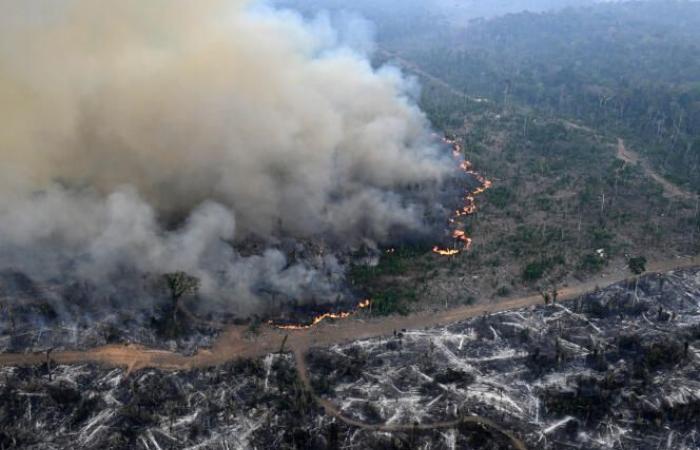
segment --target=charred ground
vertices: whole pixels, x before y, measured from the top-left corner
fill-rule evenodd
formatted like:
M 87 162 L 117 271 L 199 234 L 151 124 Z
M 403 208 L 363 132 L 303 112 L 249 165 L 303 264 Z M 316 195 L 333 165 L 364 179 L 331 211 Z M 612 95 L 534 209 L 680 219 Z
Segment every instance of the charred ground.
M 509 448 L 510 442 L 495 430 L 469 424 L 446 429 L 439 424 L 478 414 L 525 441 L 528 448 L 654 448 L 670 442 L 678 448 L 694 448 L 698 445 L 696 425 L 700 413 L 697 380 L 698 374 L 700 270 L 694 269 L 644 276 L 562 303 L 484 316 L 442 328 L 421 330 L 397 330 L 395 336 L 311 350 L 306 357 L 313 394 L 299 377 L 291 354 L 272 354 L 260 359 L 232 362 L 216 368 L 174 372 L 148 369 L 132 373 L 90 365 L 62 366 L 48 363 L 32 367 L 5 367 L 0 374 L 2 402 L 0 408 L 1 442 L 7 448 L 65 448 L 70 445 L 80 448 L 216 448 L 226 444 L 233 448 L 422 448 L 430 441 L 433 448 Z M 326 414 L 314 399 L 316 394 L 336 405 L 353 426 Z M 404 426 L 407 430 L 391 433 L 372 431 L 372 425 Z
M 670 442 L 674 448 L 695 448 L 699 444 L 696 426 L 700 412 L 698 348 L 700 344 L 700 317 L 697 312 L 700 295 L 700 273 L 697 269 L 661 275 L 650 275 L 638 280 L 621 283 L 564 303 L 490 315 L 440 329 L 426 330 L 398 330 L 393 338 L 358 342 L 309 353 L 308 359 L 316 390 L 340 405 L 347 415 L 372 423 L 435 423 L 473 414 L 499 421 L 503 426 L 526 438 L 529 448 L 657 448 Z M 442 445 L 449 448 L 447 436 Z

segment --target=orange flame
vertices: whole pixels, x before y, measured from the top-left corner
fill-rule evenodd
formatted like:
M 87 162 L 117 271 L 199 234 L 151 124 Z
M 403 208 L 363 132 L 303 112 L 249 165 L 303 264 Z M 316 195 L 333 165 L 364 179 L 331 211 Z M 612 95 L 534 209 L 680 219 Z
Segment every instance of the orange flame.
M 365 309 L 370 307 L 371 305 L 371 300 L 369 299 L 365 299 L 358 304 L 358 309 Z
M 356 310 L 352 311 L 333 313 L 325 313 L 315 317 L 307 324 L 295 324 L 285 325 L 275 324 L 274 321 L 268 321 L 268 325 L 272 326 L 278 329 L 285 330 L 302 330 L 309 329 L 327 319 L 333 319 L 335 320 L 348 318 L 356 314 L 359 310 L 369 308 L 371 305 L 371 299 L 366 299 L 358 303 Z
M 453 216 L 448 219 L 449 224 L 457 226 L 462 226 L 458 219 L 474 214 L 477 210 L 475 199 L 476 196 L 481 194 L 492 186 L 492 182 L 472 169 L 472 163 L 462 158 L 462 146 L 454 139 L 444 137 L 443 142 L 452 146 L 452 153 L 455 159 L 460 159 L 459 164 L 459 169 L 474 177 L 481 185 L 476 188 L 467 194 L 464 199 L 464 206 L 454 212 Z M 433 252 L 442 256 L 453 256 L 471 248 L 472 240 L 462 229 L 457 228 L 453 231 L 452 236 L 456 241 L 462 245 L 462 249 L 448 249 L 437 246 L 433 248 Z
M 454 249 L 442 249 L 437 246 L 433 248 L 433 252 L 439 255 L 444 256 L 452 256 L 456 255 L 460 253 L 460 250 Z

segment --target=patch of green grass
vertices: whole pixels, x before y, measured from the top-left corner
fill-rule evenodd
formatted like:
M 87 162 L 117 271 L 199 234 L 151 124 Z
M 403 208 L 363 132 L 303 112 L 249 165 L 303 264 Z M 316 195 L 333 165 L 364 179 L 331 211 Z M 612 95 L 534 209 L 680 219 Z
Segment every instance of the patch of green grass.
M 382 255 L 377 266 L 355 265 L 350 268 L 349 276 L 354 289 L 364 297 L 372 299 L 372 314 L 376 315 L 403 314 L 408 311 L 408 304 L 417 300 L 419 287 L 426 282 L 437 273 L 433 268 L 434 263 L 423 257 L 428 250 L 417 246 L 404 246 Z

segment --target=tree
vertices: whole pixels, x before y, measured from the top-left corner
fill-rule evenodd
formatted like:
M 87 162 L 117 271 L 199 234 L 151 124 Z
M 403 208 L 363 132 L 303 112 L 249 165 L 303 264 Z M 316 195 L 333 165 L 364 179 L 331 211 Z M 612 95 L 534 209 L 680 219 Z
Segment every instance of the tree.
M 635 276 L 635 298 L 639 299 L 638 296 L 638 286 L 639 276 L 646 271 L 646 267 L 647 261 L 645 257 L 641 256 L 637 256 L 629 259 L 628 262 L 628 266 L 630 270 Z
M 180 271 L 165 274 L 164 278 L 170 291 L 172 303 L 172 324 L 174 327 L 177 323 L 177 312 L 180 299 L 185 295 L 196 295 L 201 284 L 199 279 L 184 272 Z
M 197 294 L 200 285 L 200 281 L 199 279 L 184 272 L 180 271 L 178 272 L 169 273 L 164 275 L 167 285 L 171 292 L 171 297 L 174 301 L 178 301 L 184 294 Z
M 631 272 L 635 275 L 640 275 L 646 271 L 646 266 L 647 262 L 646 258 L 642 256 L 634 257 L 628 260 L 628 266 Z

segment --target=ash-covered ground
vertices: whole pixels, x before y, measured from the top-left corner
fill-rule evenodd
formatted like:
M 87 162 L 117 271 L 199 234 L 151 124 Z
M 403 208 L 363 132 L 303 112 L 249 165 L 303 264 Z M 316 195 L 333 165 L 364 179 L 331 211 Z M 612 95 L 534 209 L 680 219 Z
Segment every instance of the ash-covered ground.
M 316 410 L 308 395 L 298 385 L 291 356 L 271 355 L 263 360 L 234 362 L 215 369 L 177 373 L 146 370 L 127 375 L 122 369 L 107 369 L 89 365 L 52 367 L 50 377 L 46 366 L 27 369 L 17 368 L 3 368 L 0 372 L 0 448 L 31 448 L 40 449 L 97 448 L 114 449 L 229 448 L 233 449 L 270 448 L 283 442 L 290 448 L 314 440 L 311 432 L 322 431 L 323 423 L 314 421 Z
M 695 449 L 700 447 L 700 269 L 642 277 L 637 284 L 621 283 L 571 302 L 485 316 L 444 328 L 419 331 L 398 330 L 395 338 L 362 341 L 313 352 L 307 357 L 315 389 L 340 407 L 349 417 L 372 423 L 434 423 L 474 414 L 494 420 L 524 439 L 529 448 L 546 449 Z M 431 448 L 454 448 L 454 435 L 447 434 Z
M 351 427 L 324 414 L 297 377 L 292 355 L 273 354 L 261 359 L 232 362 L 222 367 L 188 372 L 165 372 L 157 370 L 145 370 L 129 374 L 120 369 L 108 369 L 90 365 L 51 367 L 50 376 L 46 365 L 33 368 L 0 368 L 0 448 L 44 449 L 133 449 L 154 450 L 177 449 L 382 449 L 445 448 L 436 444 L 445 439 L 473 443 L 469 448 L 497 449 L 500 441 L 485 430 L 468 425 L 447 434 L 430 430 L 391 434 Z
M 162 277 L 125 276 L 123 280 L 115 282 L 108 291 L 86 282 L 75 281 L 37 282 L 19 271 L 0 271 L 0 352 L 16 352 L 57 350 L 83 350 L 107 344 L 120 343 L 131 343 L 189 353 L 202 346 L 209 346 L 218 334 L 218 330 L 208 325 L 190 320 L 177 308 Z M 193 300 L 183 297 L 182 301 Z
M 0 368 L 0 448 L 63 449 L 71 448 L 210 449 L 507 449 L 511 443 L 495 430 L 466 423 L 452 430 L 443 424 L 470 415 L 485 417 L 524 441 L 528 449 L 700 449 L 700 268 L 644 277 L 637 282 L 621 283 L 573 301 L 480 317 L 443 328 L 417 331 L 398 330 L 391 338 L 365 340 L 308 352 L 306 363 L 315 392 L 338 406 L 346 418 L 364 423 L 349 425 L 327 413 L 317 405 L 297 373 L 292 354 L 277 354 L 254 360 L 235 361 L 220 367 L 177 372 L 149 369 L 133 372 L 90 365 L 62 366 L 8 367 Z M 389 433 L 370 429 L 373 424 L 405 425 L 409 431 Z
M 302 323 L 319 314 L 331 311 L 353 309 L 357 303 L 356 295 L 350 291 L 345 276 L 345 269 L 350 264 L 377 265 L 379 249 L 365 247 L 362 252 L 338 251 L 329 259 L 326 246 L 309 242 L 285 241 L 278 246 L 292 266 L 298 262 L 310 267 L 332 287 L 337 296 L 331 300 L 319 298 L 300 299 L 283 290 L 286 281 L 269 274 L 270 283 L 255 283 L 255 295 L 266 299 L 255 311 L 243 314 L 232 312 L 237 298 L 211 298 L 192 290 L 176 296 L 168 281 L 169 274 L 157 275 L 126 271 L 99 284 L 67 276 L 40 281 L 19 270 L 0 270 L 0 352 L 41 352 L 49 350 L 83 350 L 107 344 L 128 343 L 192 354 L 199 348 L 208 348 L 227 324 L 250 324 L 273 320 L 283 323 Z M 239 249 L 244 255 L 252 258 L 265 252 L 265 247 L 251 240 Z M 196 279 L 184 274 L 186 278 Z

